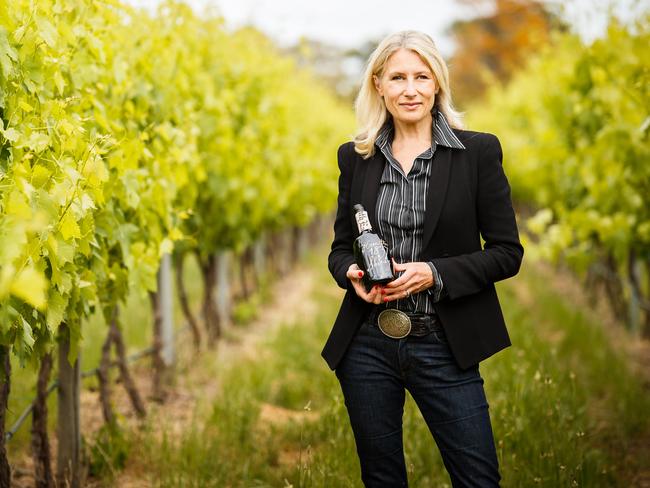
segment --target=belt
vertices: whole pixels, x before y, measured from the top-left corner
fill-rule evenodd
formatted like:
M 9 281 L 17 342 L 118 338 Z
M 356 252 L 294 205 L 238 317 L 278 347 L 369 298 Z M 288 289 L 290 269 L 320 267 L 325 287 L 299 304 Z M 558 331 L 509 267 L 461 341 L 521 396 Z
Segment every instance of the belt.
M 430 314 L 418 312 L 404 312 L 409 318 L 411 322 L 411 329 L 408 335 L 410 336 L 421 337 L 427 335 L 435 330 L 444 331 L 436 313 Z M 375 327 L 378 327 L 378 317 L 381 312 L 386 309 L 385 307 L 375 306 L 371 311 L 368 317 L 368 322 Z

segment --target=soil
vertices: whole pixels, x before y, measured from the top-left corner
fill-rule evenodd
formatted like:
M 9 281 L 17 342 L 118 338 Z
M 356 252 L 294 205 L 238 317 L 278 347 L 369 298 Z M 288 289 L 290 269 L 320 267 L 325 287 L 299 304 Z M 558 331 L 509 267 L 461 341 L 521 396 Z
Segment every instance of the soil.
M 274 284 L 271 300 L 263 305 L 263 314 L 244 326 L 231 324 L 224 332 L 223 337 L 214 349 L 204 348 L 197 352 L 192 345 L 192 340 L 189 330 L 177 340 L 176 361 L 173 385 L 168 388 L 164 403 L 152 402 L 151 375 L 150 363 L 147 359 L 131 365 L 131 372 L 139 392 L 145 400 L 147 418 L 156 420 L 147 422 L 147 428 L 155 428 L 154 434 L 181 435 L 195 419 L 208 414 L 210 406 L 219 394 L 219 383 L 217 371 L 239 358 L 256 357 L 259 351 L 259 343 L 270 336 L 280 326 L 294 326 L 317 313 L 317 304 L 310 298 L 315 279 L 312 271 L 307 266 L 299 265 Z M 82 389 L 80 401 L 82 435 L 87 439 L 93 439 L 104 423 L 97 389 L 86 388 Z M 112 387 L 112 402 L 120 425 L 132 429 L 136 429 L 144 423 L 135 414 L 125 390 L 115 381 Z M 261 422 L 276 424 L 291 421 L 301 422 L 315 418 L 316 413 L 308 411 L 291 411 L 274 405 L 264 404 L 261 408 Z M 117 474 L 111 485 L 123 488 L 138 488 L 151 486 L 147 475 L 139 464 L 128 459 L 125 468 Z M 12 459 L 12 488 L 30 488 L 34 486 L 33 465 L 30 455 L 27 451 L 18 459 Z M 289 463 L 302 457 L 306 462 L 309 453 L 281 452 L 280 463 Z M 56 465 L 56 438 L 50 435 L 53 469 Z M 83 485 L 87 487 L 99 487 L 106 486 L 100 481 L 89 479 Z M 111 370 L 112 378 L 117 378 L 117 370 Z
M 299 266 L 273 285 L 273 299 L 263 307 L 265 312 L 246 326 L 231 326 L 224 331 L 224 337 L 213 350 L 204 349 L 197 353 L 193 348 L 189 332 L 179 338 L 173 385 L 167 390 L 167 398 L 163 404 L 151 401 L 150 361 L 143 360 L 130 367 L 140 394 L 146 399 L 147 415 L 158 434 L 180 435 L 197 418 L 208 414 L 210 406 L 220 391 L 217 370 L 239 358 L 254 357 L 259 354 L 259 343 L 270 335 L 281 325 L 291 326 L 317 313 L 317 304 L 311 298 L 315 280 L 313 271 L 303 266 Z M 630 357 L 630 365 L 650 391 L 650 341 L 631 337 L 614 317 L 602 299 L 593 305 L 573 274 L 543 263 L 529 263 L 537 273 L 548 279 L 560 293 L 603 324 L 613 344 Z M 621 465 L 628 468 L 624 475 L 630 486 L 650 488 L 650 470 L 641 460 L 650 459 L 650 432 L 641 432 L 631 440 Z M 96 390 L 84 388 L 81 395 L 82 431 L 84 437 L 92 439 L 104 423 Z M 269 404 L 262 404 L 260 415 L 260 428 L 290 422 L 308 422 L 317 418 L 318 413 L 306 410 L 296 411 Z M 113 485 L 128 488 L 150 487 L 147 474 L 137 462 L 129 460 L 125 468 L 116 475 Z M 142 421 L 137 418 L 121 385 L 113 384 L 113 402 L 120 423 L 136 430 Z M 32 462 L 28 452 L 12 466 L 14 478 L 12 486 L 19 488 L 34 487 Z M 282 464 L 307 463 L 312 453 L 295 450 L 281 453 L 278 461 Z M 525 304 L 532 304 L 533 298 L 531 291 L 522 282 L 514 288 L 518 300 Z M 589 411 L 596 417 L 596 424 L 613 422 L 606 409 L 595 407 Z M 553 343 L 562 339 L 562 332 L 549 328 L 539 328 L 549 331 L 548 340 Z M 92 487 L 102 486 L 99 481 L 88 480 L 85 486 Z M 56 440 L 54 434 L 50 438 L 52 453 L 56 453 Z

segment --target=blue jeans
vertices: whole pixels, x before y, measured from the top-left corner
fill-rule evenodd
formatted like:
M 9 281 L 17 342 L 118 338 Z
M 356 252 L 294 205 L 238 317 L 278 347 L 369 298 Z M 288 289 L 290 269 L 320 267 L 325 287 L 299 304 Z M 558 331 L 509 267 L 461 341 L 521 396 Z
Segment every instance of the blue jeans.
M 354 435 L 361 466 L 362 479 L 366 487 L 390 488 L 408 486 L 402 439 L 402 419 L 406 388 L 410 392 L 418 406 L 438 447 L 454 487 L 498 487 L 500 478 L 498 463 L 483 382 L 477 365 L 463 371 L 456 365 L 441 327 L 423 337 L 408 337 L 398 340 L 387 337 L 375 326 L 365 321 L 335 372 L 341 386 Z

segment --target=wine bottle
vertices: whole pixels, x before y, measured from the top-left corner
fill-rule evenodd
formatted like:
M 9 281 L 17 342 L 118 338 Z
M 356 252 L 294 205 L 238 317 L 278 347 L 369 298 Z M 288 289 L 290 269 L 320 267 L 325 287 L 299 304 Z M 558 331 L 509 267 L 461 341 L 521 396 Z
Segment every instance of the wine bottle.
M 360 269 L 364 271 L 363 282 L 367 291 L 370 291 L 374 285 L 387 283 L 395 279 L 389 252 L 388 247 L 378 234 L 372 232 L 372 228 L 367 213 L 361 204 L 355 204 L 353 208 L 355 212 L 355 217 L 359 231 L 359 235 L 355 240 L 353 244 L 353 251 L 356 262 Z

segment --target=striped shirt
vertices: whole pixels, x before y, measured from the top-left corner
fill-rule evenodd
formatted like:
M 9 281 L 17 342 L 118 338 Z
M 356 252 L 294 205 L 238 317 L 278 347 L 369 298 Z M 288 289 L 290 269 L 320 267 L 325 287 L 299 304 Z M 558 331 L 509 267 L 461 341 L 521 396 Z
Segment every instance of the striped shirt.
M 380 234 L 387 243 L 396 263 L 419 262 L 423 244 L 423 231 L 426 206 L 426 198 L 433 160 L 437 144 L 458 149 L 466 149 L 453 132 L 443 113 L 435 108 L 433 112 L 432 131 L 432 146 L 428 148 L 416 158 L 411 169 L 407 175 L 392 153 L 392 142 L 394 135 L 394 126 L 391 117 L 380 131 L 375 143 L 384 155 L 387 161 L 381 177 L 376 209 L 376 218 Z M 444 286 L 440 276 L 432 262 L 427 262 L 432 270 L 435 284 L 423 293 L 417 293 L 390 303 L 386 306 L 409 312 L 434 313 L 433 303 L 439 301 L 442 295 Z

